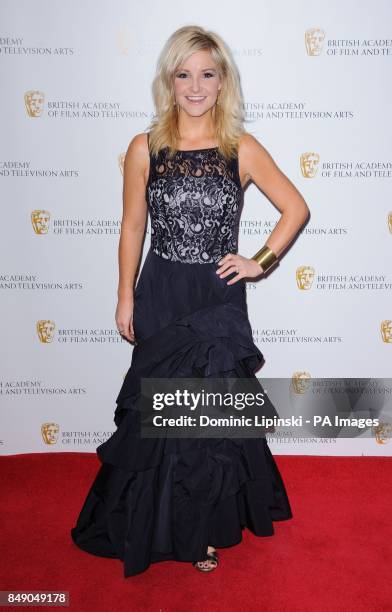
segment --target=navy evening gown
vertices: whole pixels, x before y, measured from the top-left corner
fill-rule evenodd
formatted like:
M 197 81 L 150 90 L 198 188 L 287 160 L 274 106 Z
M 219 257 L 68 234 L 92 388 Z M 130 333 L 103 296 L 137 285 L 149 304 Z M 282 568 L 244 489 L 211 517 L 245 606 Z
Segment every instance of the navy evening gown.
M 265 438 L 146 439 L 139 436 L 140 414 L 135 407 L 142 377 L 253 377 L 263 361 L 263 355 L 254 343 L 247 311 L 245 279 L 241 279 L 233 285 L 226 284 L 231 275 L 221 279 L 216 273 L 217 263 L 226 253 L 237 253 L 239 222 L 243 201 L 237 157 L 228 160 L 215 148 L 177 151 L 173 159 L 168 159 L 166 147 L 156 156 L 150 155 L 150 171 L 145 193 L 151 220 L 151 245 L 141 270 L 134 294 L 134 327 L 136 343 L 133 349 L 131 364 L 117 398 L 114 419 L 117 429 L 109 439 L 96 449 L 101 465 L 88 493 L 71 534 L 76 545 L 88 553 L 122 560 L 125 578 L 143 572 L 151 563 L 164 560 L 191 561 L 204 559 L 208 544 L 217 548 L 235 545 L 242 540 L 242 530 L 245 526 L 258 536 L 269 536 L 274 533 L 273 522 L 291 518 L 292 514 L 285 486 Z

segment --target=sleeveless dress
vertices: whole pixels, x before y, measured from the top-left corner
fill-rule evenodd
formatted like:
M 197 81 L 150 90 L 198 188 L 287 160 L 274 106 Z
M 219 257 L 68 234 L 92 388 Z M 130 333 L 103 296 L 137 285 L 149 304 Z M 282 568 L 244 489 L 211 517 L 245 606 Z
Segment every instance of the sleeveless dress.
M 243 200 L 237 157 L 228 160 L 215 148 L 175 152 L 174 158 L 168 159 L 166 147 L 155 156 L 150 154 L 150 169 L 146 190 L 146 198 L 151 221 L 151 242 L 135 288 L 133 322 L 136 342 L 133 349 L 131 364 L 116 400 L 114 422 L 117 428 L 110 438 L 95 449 L 101 464 L 70 535 L 77 546 L 88 553 L 122 560 L 124 578 L 146 571 L 151 563 L 168 560 L 190 562 L 205 559 L 208 545 L 220 548 L 238 544 L 242 539 L 242 529 L 246 527 L 256 536 L 269 536 L 274 534 L 273 522 L 292 518 L 292 513 L 283 480 L 265 438 L 151 439 L 139 437 L 140 415 L 136 407 L 141 377 L 253 377 L 263 361 L 263 355 L 254 343 L 247 310 L 245 280 L 241 279 L 232 285 L 225 284 L 233 275 L 221 279 L 216 273 L 217 263 L 226 253 L 237 253 L 239 223 Z

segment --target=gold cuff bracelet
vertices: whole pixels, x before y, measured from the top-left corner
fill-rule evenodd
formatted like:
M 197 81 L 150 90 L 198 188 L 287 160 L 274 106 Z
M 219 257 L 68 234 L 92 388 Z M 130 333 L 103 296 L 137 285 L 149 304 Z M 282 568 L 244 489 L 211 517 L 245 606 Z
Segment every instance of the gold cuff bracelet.
M 274 252 L 268 247 L 265 245 L 251 258 L 254 260 L 262 267 L 263 272 L 265 272 L 277 262 L 278 258 Z

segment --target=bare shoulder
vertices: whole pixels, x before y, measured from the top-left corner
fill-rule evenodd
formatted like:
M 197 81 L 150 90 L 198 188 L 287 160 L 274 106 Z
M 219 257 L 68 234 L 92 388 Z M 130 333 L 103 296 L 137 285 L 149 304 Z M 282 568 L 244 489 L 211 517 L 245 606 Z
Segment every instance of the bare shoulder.
M 131 168 L 138 173 L 142 173 L 144 176 L 148 176 L 149 166 L 149 153 L 147 137 L 147 133 L 139 133 L 134 136 L 130 142 L 127 149 L 124 162 L 124 170 Z
M 271 156 L 265 147 L 251 134 L 245 131 L 240 138 L 238 149 L 238 153 L 241 176 L 247 181 L 253 177 L 256 167 L 260 170 L 260 166 L 267 165 L 274 163 Z
M 148 146 L 147 133 L 143 132 L 135 135 L 130 142 L 128 148 L 128 150 L 132 149 L 132 152 L 141 153 L 148 153 Z
M 244 132 L 240 138 L 238 150 L 241 157 L 246 158 L 255 154 L 264 154 L 268 155 L 268 152 L 265 148 L 254 136 L 247 132 Z

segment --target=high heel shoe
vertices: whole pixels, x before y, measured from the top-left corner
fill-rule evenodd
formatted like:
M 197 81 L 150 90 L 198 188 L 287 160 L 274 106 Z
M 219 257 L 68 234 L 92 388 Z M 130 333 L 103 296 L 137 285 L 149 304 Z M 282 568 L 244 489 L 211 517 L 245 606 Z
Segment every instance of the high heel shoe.
M 197 569 L 202 572 L 210 572 L 216 569 L 218 565 L 219 560 L 217 551 L 216 550 L 207 553 L 205 560 L 192 562 L 192 565 Z

